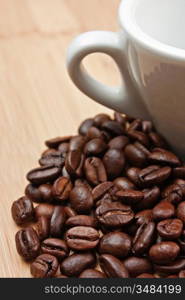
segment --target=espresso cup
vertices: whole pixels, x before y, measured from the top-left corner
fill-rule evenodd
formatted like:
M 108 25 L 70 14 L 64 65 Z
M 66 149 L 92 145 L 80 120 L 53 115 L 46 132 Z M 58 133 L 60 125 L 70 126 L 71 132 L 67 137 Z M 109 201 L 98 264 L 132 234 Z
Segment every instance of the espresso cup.
M 76 38 L 71 44 L 68 50 L 67 61 L 67 66 L 70 77 L 80 90 L 93 99 L 101 104 L 120 112 L 128 114 L 134 117 L 142 118 L 152 120 L 157 130 L 163 135 L 174 150 L 183 158 L 185 151 L 185 47 L 185 0 L 122 0 L 119 9 L 119 22 L 121 26 L 121 30 L 116 33 L 108 31 L 94 31 L 84 33 Z M 98 52 L 107 54 L 113 58 L 117 65 L 122 78 L 122 85 L 119 87 L 110 87 L 103 84 L 90 76 L 83 66 L 82 61 L 87 55 Z

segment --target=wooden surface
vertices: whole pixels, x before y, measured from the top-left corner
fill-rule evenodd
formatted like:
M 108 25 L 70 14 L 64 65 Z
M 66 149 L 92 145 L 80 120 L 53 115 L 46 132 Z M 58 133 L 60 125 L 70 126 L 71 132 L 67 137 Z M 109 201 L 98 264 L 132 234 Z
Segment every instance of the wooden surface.
M 116 19 L 119 0 L 0 0 L 0 132 L 0 139 L 1 143 L 0 152 L 0 189 L 1 193 L 0 206 L 0 277 L 30 277 L 29 264 L 25 264 L 15 251 L 14 236 L 18 228 L 11 219 L 10 209 L 13 201 L 23 195 L 26 183 L 25 176 L 28 170 L 36 166 L 40 154 L 44 148 L 44 141 L 49 138 L 62 135 L 74 134 L 79 123 L 84 119 L 100 112 L 110 111 L 97 104 L 78 91 L 68 77 L 65 66 L 65 57 L 67 48 L 72 38 L 82 32 L 92 30 L 117 30 L 118 26 Z M 110 58 L 96 54 L 85 60 L 90 72 L 106 83 L 114 84 L 120 81 L 117 71 Z

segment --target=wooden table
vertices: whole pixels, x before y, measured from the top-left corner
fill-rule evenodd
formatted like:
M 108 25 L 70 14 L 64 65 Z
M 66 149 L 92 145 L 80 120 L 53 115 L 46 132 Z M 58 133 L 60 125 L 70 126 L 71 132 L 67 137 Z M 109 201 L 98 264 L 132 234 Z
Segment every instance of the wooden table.
M 37 166 L 37 161 L 41 152 L 45 148 L 44 143 L 46 139 L 60 135 L 74 134 L 80 122 L 84 119 L 100 112 L 109 112 L 109 110 L 97 104 L 81 93 L 72 83 L 67 74 L 65 64 L 66 49 L 73 37 L 84 31 L 95 30 L 117 30 L 118 25 L 116 19 L 119 0 L 0 0 L 0 121 L 1 139 L 0 156 L 1 160 L 0 169 L 0 189 L 1 193 L 0 206 L 0 277 L 30 277 L 29 265 L 23 262 L 16 252 L 14 240 L 15 232 L 19 229 L 12 220 L 10 211 L 12 202 L 23 195 L 26 184 L 25 175 L 29 169 Z M 90 72 L 106 83 L 113 84 L 119 82 L 119 76 L 116 68 L 109 57 L 95 54 L 86 59 L 86 64 Z

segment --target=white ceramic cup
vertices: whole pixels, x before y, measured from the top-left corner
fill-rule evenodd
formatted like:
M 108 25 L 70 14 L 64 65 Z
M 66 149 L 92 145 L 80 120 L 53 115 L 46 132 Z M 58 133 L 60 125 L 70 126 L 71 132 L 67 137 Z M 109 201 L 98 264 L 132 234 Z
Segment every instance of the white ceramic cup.
M 67 66 L 70 77 L 79 89 L 96 101 L 110 108 L 133 116 L 152 120 L 158 130 L 167 140 L 173 148 L 182 158 L 185 153 L 185 0 L 123 0 L 120 5 L 119 12 L 119 21 L 122 29 L 117 33 L 106 31 L 95 31 L 84 33 L 76 38 L 71 44 L 68 50 L 67 61 Z M 83 58 L 90 54 L 97 52 L 104 53 L 111 56 L 116 63 L 121 74 L 123 84 L 119 87 L 109 87 L 99 82 L 90 76 L 84 68 L 82 62 Z

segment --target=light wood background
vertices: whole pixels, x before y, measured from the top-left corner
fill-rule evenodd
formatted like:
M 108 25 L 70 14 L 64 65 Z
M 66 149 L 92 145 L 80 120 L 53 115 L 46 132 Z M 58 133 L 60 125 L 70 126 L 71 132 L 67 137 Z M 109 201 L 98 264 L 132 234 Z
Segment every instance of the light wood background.
M 30 277 L 29 265 L 23 262 L 16 252 L 14 242 L 14 236 L 18 228 L 11 219 L 10 209 L 12 202 L 22 195 L 26 184 L 25 175 L 27 171 L 36 166 L 40 154 L 44 148 L 44 141 L 49 138 L 62 135 L 74 134 L 80 122 L 84 119 L 100 112 L 110 112 L 109 110 L 97 104 L 81 93 L 72 83 L 67 74 L 65 64 L 66 49 L 72 38 L 84 31 L 95 30 L 117 30 L 118 26 L 116 19 L 119 0 L 0 0 L 0 277 Z M 119 75 L 111 59 L 103 55 L 96 54 L 86 59 L 86 64 L 90 72 L 100 79 L 109 84 L 119 83 Z

